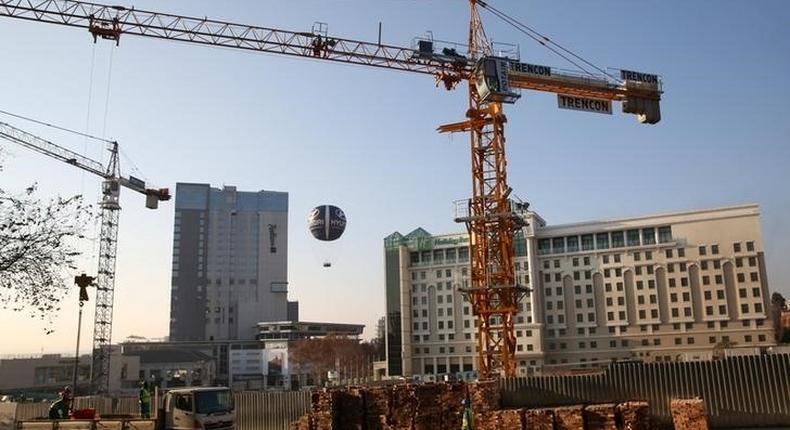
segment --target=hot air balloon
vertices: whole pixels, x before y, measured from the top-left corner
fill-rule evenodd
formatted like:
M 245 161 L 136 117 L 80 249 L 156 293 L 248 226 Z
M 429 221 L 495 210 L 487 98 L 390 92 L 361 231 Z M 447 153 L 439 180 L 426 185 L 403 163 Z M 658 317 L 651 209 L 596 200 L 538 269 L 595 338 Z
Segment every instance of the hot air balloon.
M 323 205 L 315 207 L 311 210 L 308 216 L 308 227 L 313 237 L 321 241 L 329 242 L 334 241 L 340 238 L 344 231 L 347 223 L 345 214 L 342 209 L 332 205 Z M 323 267 L 331 267 L 331 262 L 324 260 Z

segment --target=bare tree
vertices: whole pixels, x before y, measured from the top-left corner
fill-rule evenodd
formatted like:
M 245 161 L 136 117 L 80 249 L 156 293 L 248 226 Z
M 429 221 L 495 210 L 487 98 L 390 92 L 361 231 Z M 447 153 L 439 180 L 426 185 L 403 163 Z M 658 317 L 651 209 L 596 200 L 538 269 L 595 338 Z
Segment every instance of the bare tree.
M 0 188 L 0 306 L 18 312 L 28 312 L 32 317 L 47 321 L 47 333 L 52 333 L 51 322 L 59 309 L 59 303 L 72 283 L 69 274 L 75 270 L 76 258 L 80 255 L 78 243 L 87 224 L 92 217 L 90 207 L 83 203 L 81 196 L 66 198 L 59 197 L 47 200 L 36 197 L 36 184 L 19 193 L 10 193 Z

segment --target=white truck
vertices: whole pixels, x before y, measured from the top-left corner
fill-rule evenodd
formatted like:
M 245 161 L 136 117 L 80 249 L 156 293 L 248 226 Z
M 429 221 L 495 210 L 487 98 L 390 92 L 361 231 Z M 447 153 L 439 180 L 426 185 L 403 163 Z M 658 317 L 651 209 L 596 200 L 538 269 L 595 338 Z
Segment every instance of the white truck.
M 16 422 L 16 430 L 95 430 L 99 429 L 138 430 L 235 430 L 235 416 L 233 395 L 230 389 L 225 387 L 193 387 L 171 390 L 164 393 L 161 408 L 154 408 L 156 416 L 148 419 L 125 416 L 99 416 L 91 420 L 72 419 L 60 420 L 25 420 Z

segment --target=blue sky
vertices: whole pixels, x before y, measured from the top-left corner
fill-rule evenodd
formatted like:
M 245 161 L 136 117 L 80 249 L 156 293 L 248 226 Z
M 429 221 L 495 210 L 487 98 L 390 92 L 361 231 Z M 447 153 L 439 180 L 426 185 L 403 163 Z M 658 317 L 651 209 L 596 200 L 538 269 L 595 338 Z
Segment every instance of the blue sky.
M 128 37 L 116 49 L 109 41 L 94 45 L 86 31 L 1 18 L 0 23 L 0 109 L 25 114 L 80 130 L 114 138 L 146 178 L 172 188 L 177 181 L 236 185 L 240 190 L 274 190 L 290 192 L 289 272 L 291 297 L 300 301 L 302 319 L 366 323 L 370 331 L 384 311 L 382 238 L 395 230 L 405 233 L 420 225 L 434 234 L 463 230 L 452 222 L 452 201 L 467 197 L 470 187 L 468 136 L 436 134 L 437 125 L 464 119 L 466 89 L 450 92 L 435 88 L 429 76 Z M 790 4 L 783 1 L 662 2 L 639 6 L 632 1 L 541 1 L 513 2 L 491 0 L 496 7 L 529 24 L 601 66 L 659 73 L 666 82 L 661 124 L 645 126 L 616 109 L 613 116 L 559 110 L 552 94 L 525 92 L 518 104 L 506 107 L 510 184 L 551 224 L 755 202 L 761 205 L 770 287 L 790 296 L 790 226 L 785 215 L 790 212 L 790 125 L 785 104 L 790 95 Z M 326 21 L 333 36 L 375 41 L 381 20 L 385 44 L 409 46 L 413 38 L 430 29 L 436 38 L 464 42 L 469 12 L 465 1 L 233 1 L 137 1 L 134 7 L 307 32 L 314 21 Z M 125 192 L 122 202 L 114 335 L 117 341 L 131 334 L 159 337 L 167 334 L 173 206 L 165 203 L 159 211 L 147 211 L 141 197 Z M 58 162 L 4 144 L 7 151 L 0 186 L 17 190 L 36 180 L 43 195 L 83 193 L 96 200 L 99 181 Z M 19 328 L 14 334 L 4 330 L 0 354 L 73 350 L 77 297 L 68 297 L 54 334 L 46 336 L 38 322 L 3 310 L 0 323 Z M 331 246 L 313 242 L 305 226 L 308 209 L 324 202 L 343 207 L 350 222 L 342 241 Z M 493 40 L 519 44 L 523 61 L 561 67 L 569 65 L 484 11 L 487 32 Z M 104 156 L 101 145 L 5 118 L 1 119 L 98 158 Z M 86 243 L 85 271 L 95 271 L 95 246 Z M 321 267 L 325 257 L 334 261 L 331 270 Z M 90 333 L 92 307 L 83 324 Z

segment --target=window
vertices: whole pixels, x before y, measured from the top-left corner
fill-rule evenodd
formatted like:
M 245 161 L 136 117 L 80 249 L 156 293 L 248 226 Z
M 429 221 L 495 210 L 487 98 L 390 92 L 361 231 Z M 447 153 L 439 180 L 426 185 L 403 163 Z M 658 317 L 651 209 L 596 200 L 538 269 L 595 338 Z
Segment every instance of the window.
M 593 250 L 594 248 L 594 244 L 593 237 L 592 233 L 587 235 L 582 235 L 581 239 L 582 241 L 582 250 L 584 251 Z
M 639 230 L 628 230 L 627 233 L 627 240 L 628 246 L 639 246 L 640 244 L 640 237 Z
M 634 261 L 640 261 L 641 257 L 639 252 L 635 252 L 633 256 Z
M 560 282 L 562 281 L 562 277 L 561 273 L 555 273 L 554 280 L 555 278 L 555 282 Z
M 551 239 L 539 239 L 538 242 L 538 255 L 545 255 L 550 253 L 551 251 Z
M 567 251 L 570 252 L 578 252 L 579 248 L 579 241 L 578 236 L 570 236 L 566 238 L 567 247 Z
M 739 257 L 735 259 L 735 263 L 736 267 L 740 268 L 743 267 L 743 261 L 741 257 Z
M 558 238 L 553 238 L 552 243 L 552 252 L 555 253 L 564 253 L 565 251 L 565 239 L 564 237 L 560 237 Z
M 715 255 L 719 254 L 719 249 L 718 245 L 711 245 L 711 252 L 714 256 Z
M 553 260 L 554 269 L 555 268 L 560 268 L 560 260 L 558 259 L 557 259 Z
M 655 234 L 655 230 L 652 228 L 646 228 L 642 230 L 642 240 L 644 245 L 652 245 L 656 243 Z
M 706 247 L 704 246 L 699 246 L 699 255 L 702 256 L 706 255 Z
M 609 278 L 611 276 L 611 272 L 610 269 L 604 269 L 604 276 L 605 278 Z
M 718 309 L 720 315 L 725 315 L 726 313 L 726 305 L 720 305 Z
M 707 270 L 708 268 L 708 262 L 707 260 L 703 260 L 700 262 L 700 266 L 701 270 Z
M 669 226 L 665 226 L 663 227 L 659 227 L 658 232 L 659 237 L 659 241 L 660 243 L 664 243 L 671 242 L 672 240 L 672 236 L 671 227 Z
M 740 242 L 737 242 L 733 243 L 733 251 L 737 253 L 740 252 L 741 252 L 741 246 Z
M 761 334 L 761 335 L 758 336 L 758 340 L 761 342 L 765 342 L 766 340 L 766 336 Z
M 608 249 L 609 247 L 609 238 L 608 233 L 600 233 L 596 234 L 596 245 L 597 249 Z
M 741 312 L 744 313 L 749 313 L 749 305 L 747 304 L 742 304 L 741 307 Z
M 668 265 L 667 263 L 667 272 L 670 273 L 674 273 L 674 265 L 673 263 L 669 263 Z
M 722 275 L 717 275 L 719 274 L 715 275 L 715 280 L 717 285 L 719 285 L 723 283 L 723 280 Z
M 760 303 L 756 303 L 754 304 L 755 312 L 758 313 L 762 313 L 763 311 L 762 304 Z
M 583 261 L 585 266 L 589 266 L 590 264 L 590 258 L 586 256 L 585 256 Z
M 710 277 L 706 275 L 704 276 L 702 276 L 702 281 L 703 285 L 709 285 L 710 283 Z
M 746 244 L 747 251 L 752 252 L 753 252 L 755 248 L 754 247 L 754 242 L 752 241 L 747 241 Z
M 615 254 L 614 257 L 614 262 L 616 263 L 620 263 L 621 261 L 621 259 L 620 254 Z
M 759 280 L 757 272 L 751 272 L 750 275 L 750 279 L 752 282 L 756 282 Z
M 748 261 L 750 267 L 755 267 L 756 265 L 756 258 L 754 257 L 750 257 L 749 256 Z
M 581 295 L 581 287 L 580 285 L 576 285 L 574 288 L 575 294 L 579 295 L 580 293 Z M 576 306 L 580 306 L 581 301 L 578 301 L 576 302 L 580 304 Z
M 578 267 L 579 263 L 579 261 L 578 257 L 576 257 L 572 259 L 572 263 L 573 267 Z
M 673 250 L 671 249 L 667 249 L 665 252 L 666 258 L 673 258 Z
M 721 262 L 719 260 L 715 260 L 714 259 L 713 264 L 714 269 L 720 269 L 721 267 Z
M 753 287 L 752 292 L 753 297 L 760 297 L 760 288 L 754 288 Z
M 637 275 L 641 275 L 642 273 L 642 267 L 640 266 L 635 266 L 635 274 Z
M 646 251 L 645 254 L 645 259 L 648 260 L 652 260 L 652 252 L 650 251 Z
M 611 232 L 612 247 L 615 248 L 625 247 L 624 233 L 621 231 Z
M 685 257 L 685 250 L 684 248 L 680 248 L 676 251 L 678 251 L 678 257 Z

